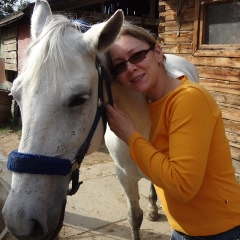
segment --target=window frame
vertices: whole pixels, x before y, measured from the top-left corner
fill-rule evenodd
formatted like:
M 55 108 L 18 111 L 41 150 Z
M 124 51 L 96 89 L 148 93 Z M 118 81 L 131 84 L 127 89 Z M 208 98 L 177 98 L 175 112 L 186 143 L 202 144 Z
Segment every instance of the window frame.
M 207 5 L 211 5 L 215 4 L 224 3 L 234 2 L 234 0 L 207 0 L 203 1 L 199 0 L 195 0 L 195 17 L 194 21 L 193 42 L 193 55 L 196 56 L 217 56 L 236 57 L 240 57 L 240 44 L 204 44 L 203 42 L 205 30 L 205 17 L 206 12 L 205 10 Z

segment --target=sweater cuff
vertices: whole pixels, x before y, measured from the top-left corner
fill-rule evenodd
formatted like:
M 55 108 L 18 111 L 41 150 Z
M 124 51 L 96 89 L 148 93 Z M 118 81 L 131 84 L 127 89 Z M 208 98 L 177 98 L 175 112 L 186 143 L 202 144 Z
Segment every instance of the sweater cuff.
M 131 150 L 131 147 L 136 139 L 138 138 L 142 138 L 142 137 L 139 132 L 136 131 L 132 133 L 128 140 L 128 145 Z

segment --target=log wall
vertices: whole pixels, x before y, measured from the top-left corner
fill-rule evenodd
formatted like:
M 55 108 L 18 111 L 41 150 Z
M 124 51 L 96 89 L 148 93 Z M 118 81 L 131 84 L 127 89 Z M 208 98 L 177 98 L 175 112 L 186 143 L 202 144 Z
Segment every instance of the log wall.
M 5 64 L 5 68 L 6 70 L 17 71 L 17 28 L 15 27 L 13 27 L 4 32 L 4 46 Z
M 194 44 L 198 39 L 196 28 L 198 28 L 199 24 L 197 17 L 199 13 L 197 11 L 198 0 L 190 0 L 186 1 L 182 0 L 159 0 L 159 17 L 160 19 L 158 40 L 163 49 L 164 52 L 178 55 L 186 58 L 196 65 L 200 76 L 200 84 L 204 85 L 206 89 L 208 89 L 215 98 L 222 111 L 227 135 L 231 149 L 232 158 L 236 171 L 236 175 L 240 177 L 240 58 L 239 51 L 232 50 L 228 51 L 214 50 L 209 49 L 208 51 L 197 50 Z M 182 2 L 181 12 L 179 15 L 179 2 Z

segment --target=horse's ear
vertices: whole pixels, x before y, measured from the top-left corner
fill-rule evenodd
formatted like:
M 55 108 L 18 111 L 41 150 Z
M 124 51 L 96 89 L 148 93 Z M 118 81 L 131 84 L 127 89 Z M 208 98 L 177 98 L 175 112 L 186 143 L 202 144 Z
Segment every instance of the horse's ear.
M 84 38 L 89 44 L 90 50 L 94 50 L 102 52 L 103 51 L 104 51 L 111 46 L 110 45 L 114 42 L 120 31 L 124 19 L 124 15 L 122 10 L 117 10 L 111 17 L 108 21 L 98 24 L 94 25 L 85 33 L 84 34 Z
M 36 0 L 31 20 L 31 33 L 32 39 L 34 39 L 38 37 L 42 31 L 47 21 L 51 16 L 52 15 L 50 7 L 47 1 L 43 0 Z

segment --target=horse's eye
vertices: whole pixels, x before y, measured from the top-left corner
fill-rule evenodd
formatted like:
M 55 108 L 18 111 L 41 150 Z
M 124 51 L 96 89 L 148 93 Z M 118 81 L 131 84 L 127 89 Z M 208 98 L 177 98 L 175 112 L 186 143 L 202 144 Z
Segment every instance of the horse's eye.
M 69 102 L 68 106 L 71 107 L 82 105 L 87 99 L 86 97 L 78 96 L 73 98 L 69 101 Z

